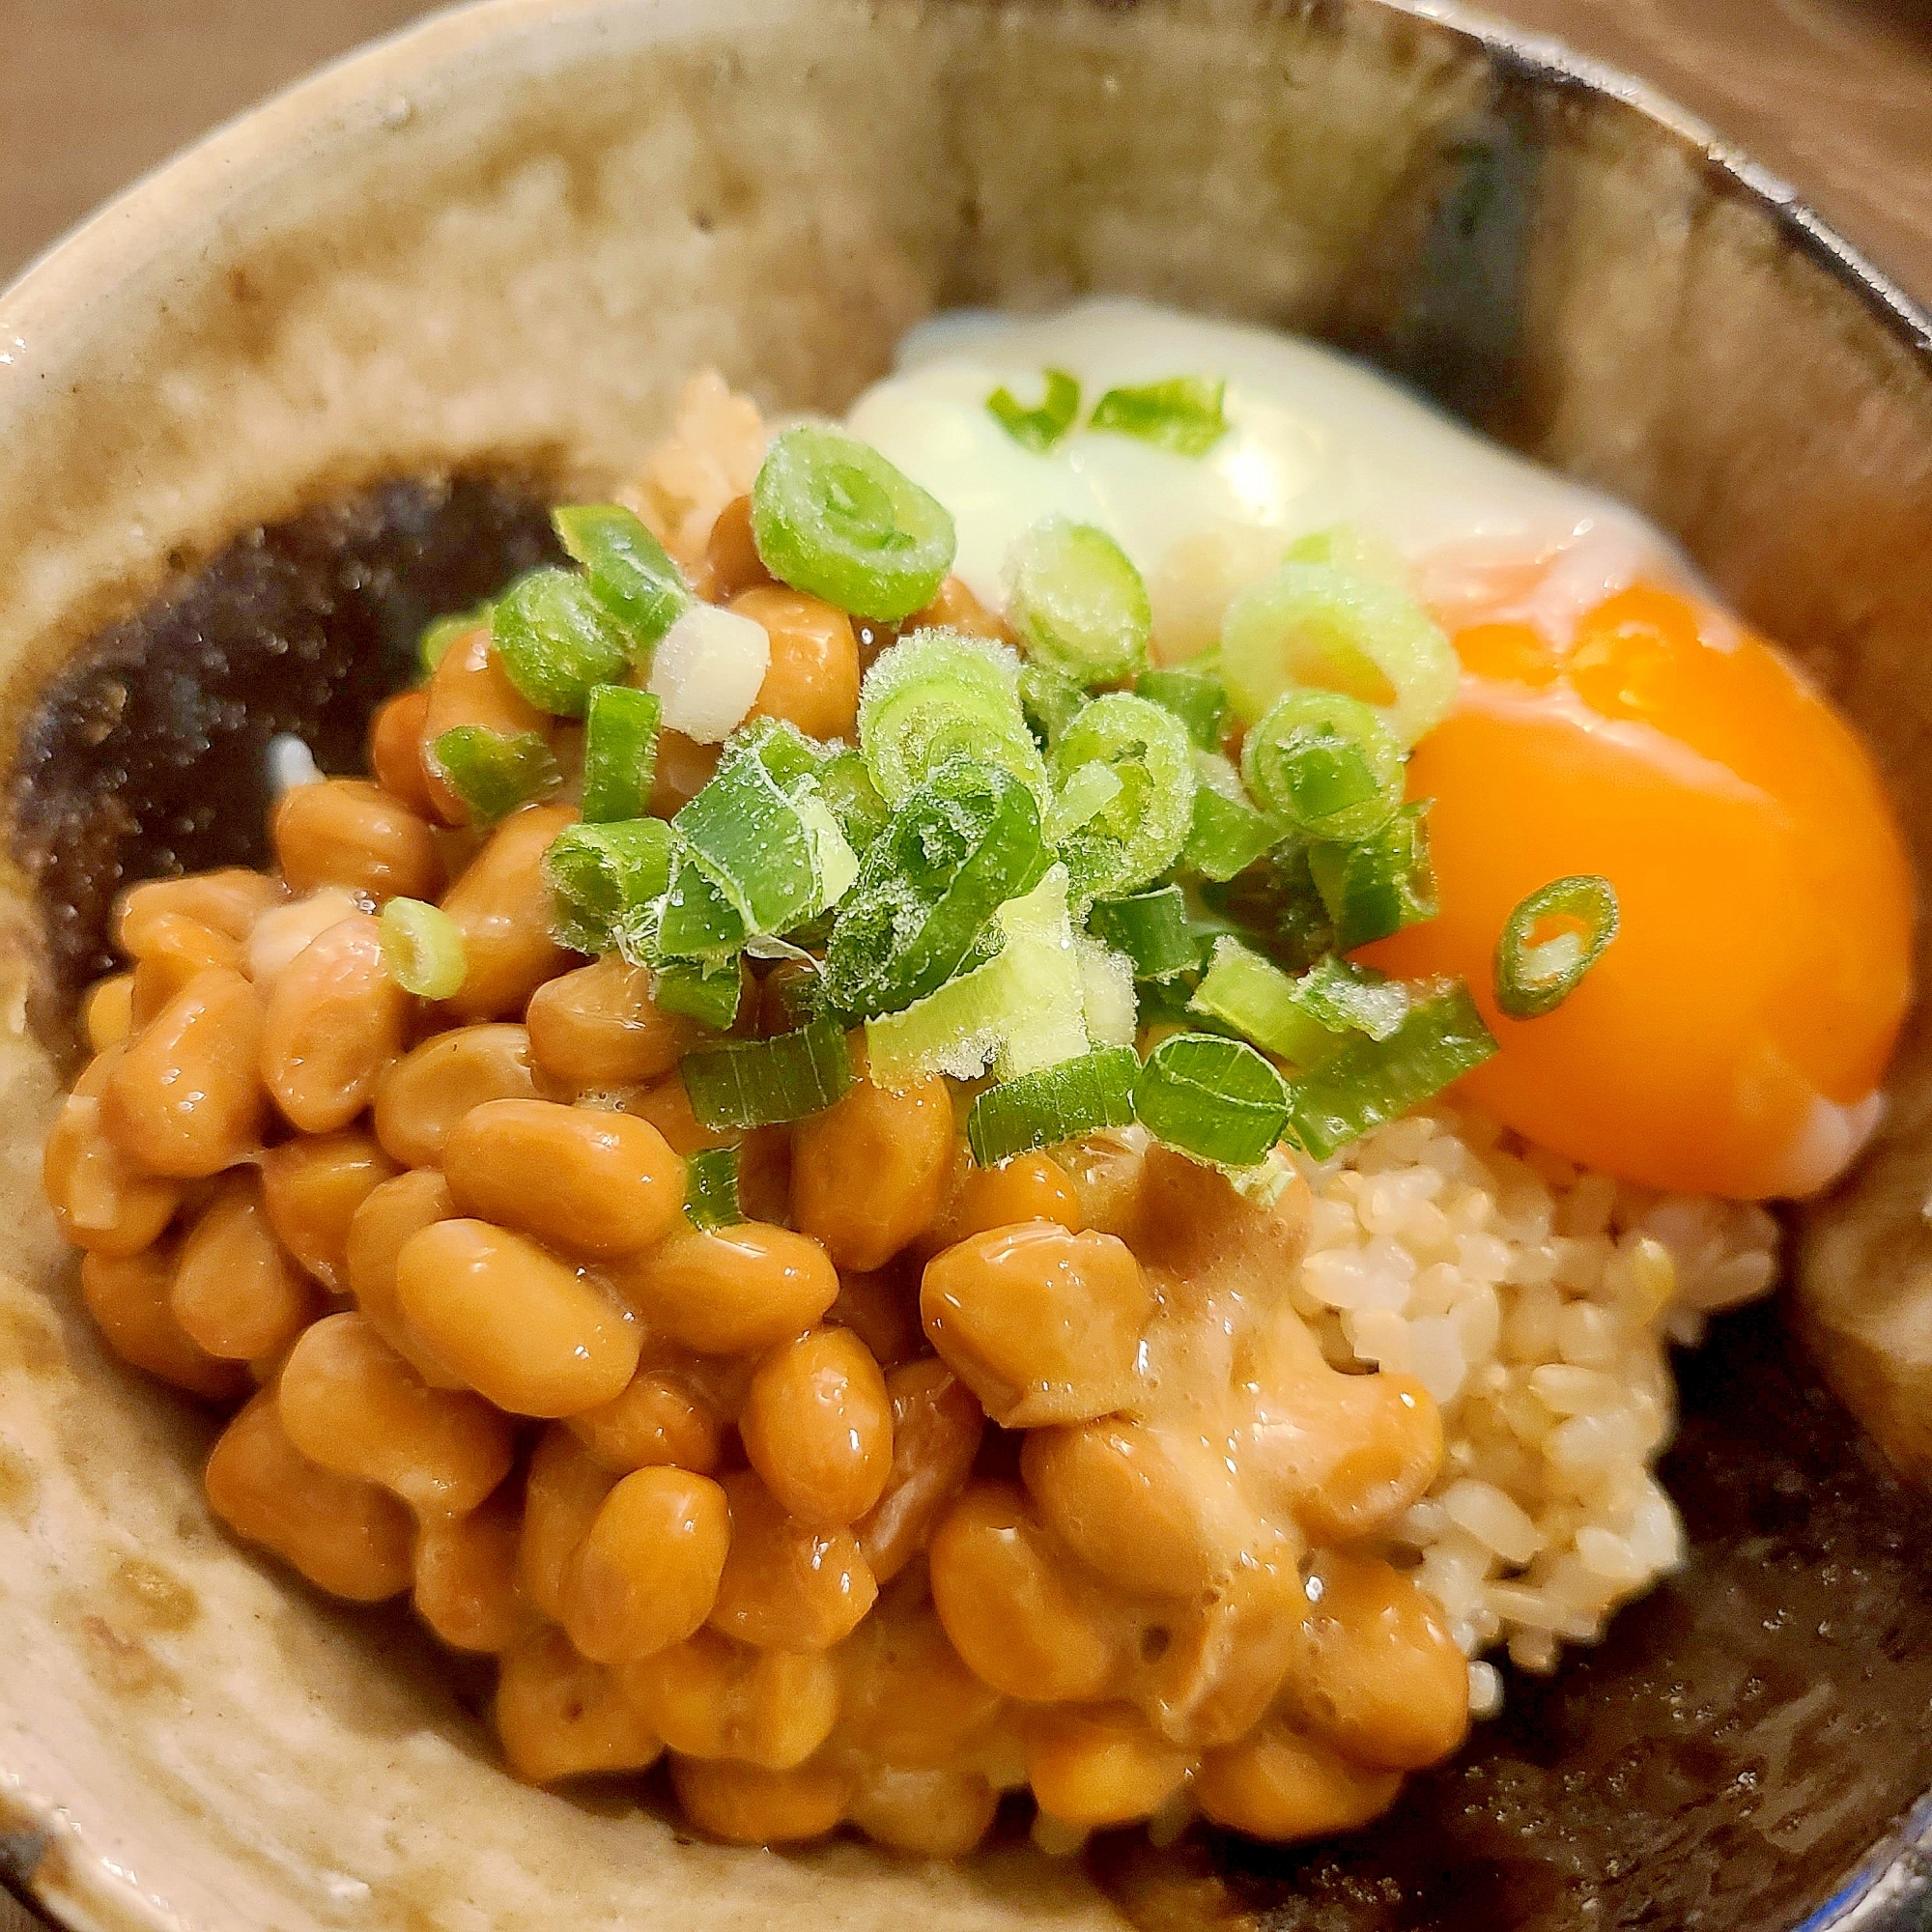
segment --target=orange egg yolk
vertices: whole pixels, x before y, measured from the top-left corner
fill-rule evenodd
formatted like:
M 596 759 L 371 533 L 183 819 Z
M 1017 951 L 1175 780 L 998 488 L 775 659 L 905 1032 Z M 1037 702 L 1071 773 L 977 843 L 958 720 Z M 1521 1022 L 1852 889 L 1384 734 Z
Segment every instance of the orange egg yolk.
M 1394 974 L 1464 976 L 1501 1047 L 1458 1089 L 1521 1133 L 1578 1162 L 1658 1188 L 1755 1198 L 1810 1193 L 1844 1168 L 1877 1115 L 1876 1092 L 1911 994 L 1913 882 L 1900 832 L 1868 756 L 1850 726 L 1776 650 L 1720 613 L 1664 590 L 1638 585 L 1584 616 L 1565 650 L 1520 622 L 1477 623 L 1455 638 L 1464 674 L 1451 715 L 1414 748 L 1408 796 L 1434 799 L 1430 829 L 1441 913 L 1359 955 Z M 1504 1018 L 1494 1000 L 1494 947 L 1512 908 L 1538 887 L 1570 874 L 1598 874 L 1611 882 L 1621 906 L 1619 934 L 1561 1007 L 1533 1020 Z

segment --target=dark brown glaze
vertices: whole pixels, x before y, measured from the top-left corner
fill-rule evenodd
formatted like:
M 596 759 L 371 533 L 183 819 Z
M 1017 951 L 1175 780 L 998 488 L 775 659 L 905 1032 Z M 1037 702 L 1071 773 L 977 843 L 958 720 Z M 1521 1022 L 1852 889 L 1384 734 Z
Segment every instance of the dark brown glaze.
M 99 636 L 78 651 L 24 720 L 14 766 L 13 855 L 34 882 L 44 918 L 58 1011 L 68 1011 L 78 989 L 113 964 L 107 927 L 113 895 L 128 881 L 207 867 L 261 863 L 266 851 L 265 747 L 275 733 L 299 733 L 328 772 L 360 771 L 364 726 L 374 703 L 416 675 L 414 642 L 429 618 L 488 597 L 518 573 L 558 555 L 543 500 L 524 485 L 460 479 L 394 482 L 235 540 L 179 590 Z
M 1703 1350 L 1678 1357 L 1683 1424 L 1661 1472 L 1684 1516 L 1691 1549 L 1684 1572 L 1616 1618 L 1602 1647 L 1574 1654 L 1553 1680 L 1510 1673 L 1504 1716 L 1477 1728 L 1461 1759 L 1411 1783 L 1394 1813 L 1367 1832 L 1336 1844 L 1290 1851 L 1205 1835 L 1166 1866 L 1125 1833 L 1095 1848 L 1100 1873 L 1147 1932 L 1225 1922 L 1293 1932 L 1605 1932 L 1614 1926 L 1726 1932 L 1795 1925 L 1832 1898 L 1932 1777 L 1932 1503 L 1902 1489 L 1792 1341 L 1777 1306 L 1769 1304 L 1720 1321 Z

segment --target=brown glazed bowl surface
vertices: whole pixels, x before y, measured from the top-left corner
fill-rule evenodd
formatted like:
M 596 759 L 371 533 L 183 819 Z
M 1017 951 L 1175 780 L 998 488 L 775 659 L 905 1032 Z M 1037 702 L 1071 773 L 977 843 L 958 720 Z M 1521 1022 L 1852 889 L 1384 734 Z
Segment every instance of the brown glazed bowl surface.
M 842 407 L 921 315 L 962 302 L 1037 308 L 1088 291 L 1126 292 L 1316 333 L 1366 355 L 1515 446 L 1630 499 L 1678 534 L 1724 595 L 1793 649 L 1868 735 L 1932 878 L 1932 335 L 1925 319 L 1762 178 L 1634 86 L 1440 6 L 1317 0 L 500 0 L 429 21 L 247 116 L 110 206 L 0 299 L 0 668 L 12 774 L 0 986 L 0 1866 L 67 1923 L 102 1932 L 609 1932 L 609 1928 L 1267 1926 L 1282 1932 L 1530 1932 L 1932 1924 L 1916 1803 L 1932 1778 L 1932 1540 L 1919 1482 L 1932 1467 L 1932 1041 L 1920 1013 L 1899 1052 L 1889 1122 L 1857 1177 L 1792 1222 L 1793 1284 L 1780 1304 L 1727 1319 L 1683 1370 L 1685 1421 L 1664 1470 L 1691 1532 L 1690 1565 L 1552 1682 L 1512 1679 L 1506 1715 L 1360 1839 L 1284 1851 L 1197 1833 L 1165 1854 L 1125 1833 L 1054 1865 L 1018 1837 L 958 1868 L 900 1863 L 847 1842 L 781 1857 L 694 1841 L 649 1791 L 531 1792 L 502 1776 L 479 1717 L 481 1686 L 436 1656 L 407 1616 L 334 1607 L 231 1545 L 211 1522 L 198 1484 L 211 1420 L 105 1358 L 36 1189 L 75 982 L 93 966 L 117 878 L 258 854 L 262 739 L 300 728 L 339 766 L 430 609 L 468 601 L 546 553 L 545 500 L 610 485 L 663 428 L 675 386 L 707 361 L 770 406 Z

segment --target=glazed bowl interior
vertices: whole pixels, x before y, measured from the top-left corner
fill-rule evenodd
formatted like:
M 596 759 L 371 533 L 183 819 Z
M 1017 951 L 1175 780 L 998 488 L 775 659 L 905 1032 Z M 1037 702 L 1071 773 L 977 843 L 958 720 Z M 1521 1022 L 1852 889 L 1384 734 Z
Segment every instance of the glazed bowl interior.
M 823 1924 L 1246 1924 L 1328 1928 L 1914 1923 L 1910 1811 L 1932 1777 L 1932 1576 L 1921 1503 L 1889 1473 L 1932 1468 L 1932 1126 L 1923 1021 L 1900 1049 L 1889 1123 L 1857 1179 L 1794 1228 L 1798 1292 L 1724 1325 L 1686 1373 L 1684 1433 L 1664 1470 L 1691 1530 L 1690 1565 L 1554 1683 L 1513 1682 L 1508 1714 L 1364 1841 L 1283 1852 L 1200 1836 L 1158 1856 L 1131 1835 L 1057 1865 L 1015 1843 L 953 1869 L 895 1862 L 846 1842 L 783 1857 L 699 1844 L 628 1790 L 537 1794 L 496 1769 L 478 1697 L 402 1616 L 337 1609 L 235 1548 L 210 1522 L 197 1479 L 211 1421 L 103 1356 L 35 1189 L 73 979 L 91 955 L 113 873 L 258 852 L 258 802 L 241 780 L 271 717 L 347 735 L 434 591 L 506 578 L 542 539 L 543 498 L 610 485 L 664 427 L 676 385 L 708 363 L 773 408 L 842 407 L 923 314 L 962 303 L 1036 308 L 1098 289 L 1321 334 L 1371 358 L 1519 448 L 1628 497 L 1679 535 L 1723 595 L 1796 653 L 1862 726 L 1895 792 L 1921 868 L 1931 863 L 1932 358 L 1923 320 L 1763 184 L 1632 92 L 1431 7 L 1083 0 L 502 0 L 430 22 L 248 117 L 113 205 L 0 300 L 0 647 L 14 760 L 0 1249 L 0 1860 L 73 1925 L 193 1932 Z

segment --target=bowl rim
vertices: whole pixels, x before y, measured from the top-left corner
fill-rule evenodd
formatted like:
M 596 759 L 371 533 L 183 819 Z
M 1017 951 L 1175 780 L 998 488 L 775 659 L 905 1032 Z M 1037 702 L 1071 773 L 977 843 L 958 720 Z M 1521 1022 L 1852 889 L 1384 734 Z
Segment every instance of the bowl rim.
M 171 209 L 189 208 L 205 223 L 233 202 L 269 155 L 283 168 L 328 140 L 394 125 L 413 111 L 408 89 L 445 73 L 466 51 L 530 29 L 596 18 L 614 0 L 456 0 L 334 57 L 241 110 L 150 167 L 34 255 L 0 291 L 0 405 L 9 385 L 43 379 L 43 343 L 61 341 L 63 320 L 90 307 L 98 295 L 159 254 Z M 1350 0 L 1350 9 L 1413 20 L 1473 46 L 1499 76 L 1548 95 L 1611 99 L 1696 156 L 1719 191 L 1769 214 L 1780 238 L 1850 292 L 1932 383 L 1932 288 L 1921 302 L 1808 206 L 1793 183 L 1754 159 L 1654 83 L 1549 35 L 1515 26 L 1456 0 Z M 1789 1932 L 1917 1932 L 1932 1911 L 1932 1790 Z M 0 1904 L 13 1891 L 75 1932 L 105 1932 L 94 1885 L 69 1886 L 8 1860 L 0 1874 Z M 782 0 L 708 0 L 722 27 L 735 12 L 749 17 Z M 993 6 L 998 0 L 927 0 L 936 6 Z M 1087 0 L 1107 12 L 1110 0 Z

